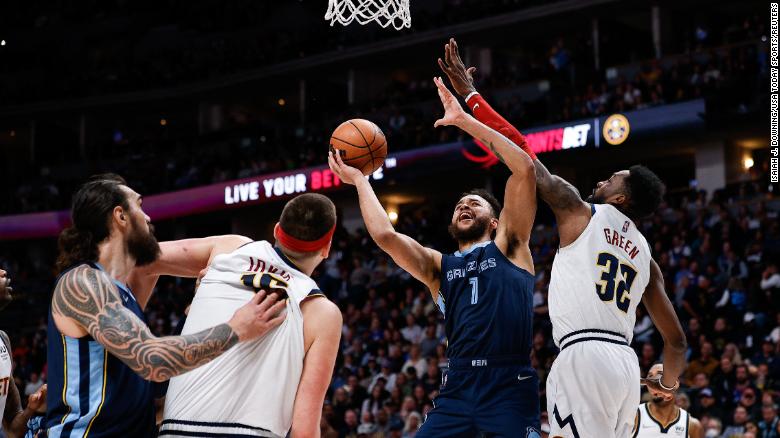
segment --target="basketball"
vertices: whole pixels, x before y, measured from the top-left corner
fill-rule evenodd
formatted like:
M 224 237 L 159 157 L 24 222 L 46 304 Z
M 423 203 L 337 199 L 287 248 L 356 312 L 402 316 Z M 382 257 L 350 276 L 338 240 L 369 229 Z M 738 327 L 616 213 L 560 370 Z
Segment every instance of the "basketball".
M 351 119 L 340 124 L 331 135 L 329 147 L 331 151 L 338 150 L 344 163 L 360 170 L 365 175 L 369 175 L 382 166 L 387 155 L 387 142 L 384 134 L 376 124 L 368 120 L 362 119 Z

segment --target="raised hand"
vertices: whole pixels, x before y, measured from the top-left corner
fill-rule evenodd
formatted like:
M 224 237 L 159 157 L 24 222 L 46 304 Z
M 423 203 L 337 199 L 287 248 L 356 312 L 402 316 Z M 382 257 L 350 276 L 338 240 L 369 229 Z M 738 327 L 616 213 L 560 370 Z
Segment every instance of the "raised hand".
M 231 319 L 228 324 L 238 336 L 240 342 L 261 337 L 282 323 L 287 315 L 283 311 L 286 305 L 286 300 L 278 300 L 278 295 L 273 293 L 268 295 L 263 289 L 253 296 L 249 303 L 246 304 L 237 310 Z
M 437 87 L 439 96 L 445 111 L 445 115 L 434 123 L 434 127 L 445 126 L 459 126 L 467 117 L 467 115 L 455 97 L 444 84 L 441 77 L 435 77 L 434 82 Z
M 440 67 L 450 80 L 455 91 L 464 98 L 475 90 L 473 75 L 477 67 L 470 67 L 466 68 L 459 54 L 457 43 L 454 38 L 450 38 L 449 42 L 445 46 L 445 52 L 444 61 L 440 58 L 437 60 Z
M 328 155 L 328 163 L 332 171 L 344 182 L 348 184 L 355 185 L 359 178 L 364 178 L 364 176 L 360 170 L 354 167 L 345 164 L 339 154 L 332 151 Z

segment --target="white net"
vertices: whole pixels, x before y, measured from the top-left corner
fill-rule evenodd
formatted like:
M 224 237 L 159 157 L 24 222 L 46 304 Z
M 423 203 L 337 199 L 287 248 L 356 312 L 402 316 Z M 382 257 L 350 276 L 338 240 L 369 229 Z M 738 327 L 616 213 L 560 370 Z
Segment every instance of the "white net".
M 337 22 L 345 26 L 349 24 L 354 20 L 363 25 L 373 21 L 377 22 L 381 26 L 385 28 L 391 25 L 398 30 L 411 27 L 411 17 L 409 5 L 410 0 L 329 0 L 329 4 L 325 19 L 330 21 L 331 27 Z

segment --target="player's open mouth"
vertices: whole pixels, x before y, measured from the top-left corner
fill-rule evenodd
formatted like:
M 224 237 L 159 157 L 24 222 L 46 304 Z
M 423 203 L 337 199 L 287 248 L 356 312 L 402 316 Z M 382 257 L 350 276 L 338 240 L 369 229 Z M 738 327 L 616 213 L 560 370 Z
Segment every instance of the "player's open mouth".
M 461 213 L 458 218 L 458 221 L 473 220 L 473 218 L 471 214 L 467 212 L 463 212 L 465 213 Z

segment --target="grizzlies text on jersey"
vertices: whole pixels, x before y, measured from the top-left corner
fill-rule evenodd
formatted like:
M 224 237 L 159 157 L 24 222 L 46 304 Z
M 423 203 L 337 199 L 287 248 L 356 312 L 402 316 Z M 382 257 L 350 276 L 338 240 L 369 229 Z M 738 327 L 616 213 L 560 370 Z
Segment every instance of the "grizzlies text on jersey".
M 537 437 L 539 425 L 538 376 L 529 364 L 532 338 L 534 276 L 511 262 L 491 240 L 452 255 L 442 255 L 440 296 L 437 304 L 444 315 L 448 346 L 449 367 L 443 377 L 440 392 L 417 437 L 473 437 L 482 434 L 494 437 Z

